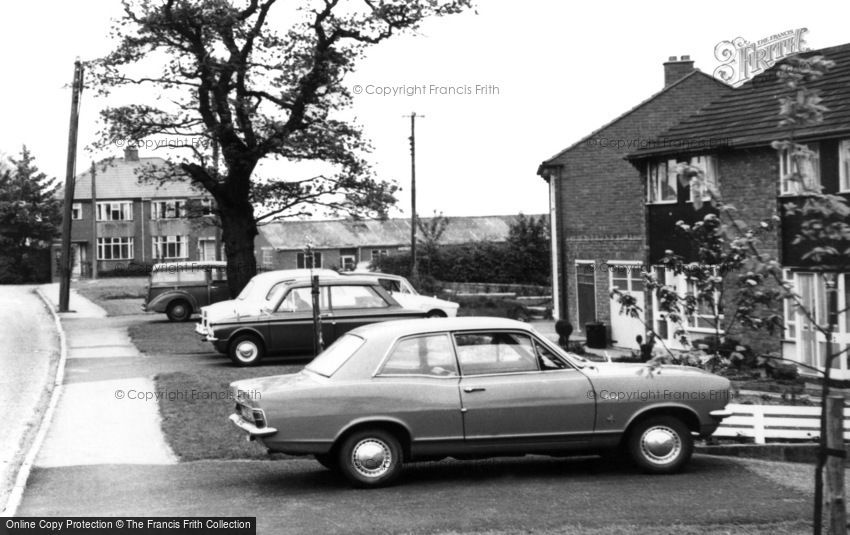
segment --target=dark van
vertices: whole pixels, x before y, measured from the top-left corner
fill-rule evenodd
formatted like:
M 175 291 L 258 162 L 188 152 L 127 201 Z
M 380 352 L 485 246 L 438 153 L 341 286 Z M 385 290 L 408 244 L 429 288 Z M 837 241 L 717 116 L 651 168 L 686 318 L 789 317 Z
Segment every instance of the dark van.
M 226 261 L 199 261 L 197 262 L 173 262 L 154 265 L 150 275 L 146 300 L 142 307 L 144 311 L 165 313 L 171 321 L 187 321 L 194 312 L 199 312 L 201 307 L 230 298 L 226 274 Z

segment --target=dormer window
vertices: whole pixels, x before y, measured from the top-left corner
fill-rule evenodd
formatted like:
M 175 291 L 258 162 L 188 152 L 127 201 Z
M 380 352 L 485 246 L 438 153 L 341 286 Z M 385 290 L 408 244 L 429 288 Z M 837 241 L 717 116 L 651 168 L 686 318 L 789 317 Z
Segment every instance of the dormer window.
M 674 160 L 654 162 L 648 163 L 647 180 L 647 202 L 652 204 L 669 203 L 675 203 L 677 200 L 677 181 L 676 166 L 677 162 Z
M 806 191 L 819 191 L 821 186 L 819 148 L 817 144 L 803 144 L 804 147 L 813 152 L 810 158 L 799 159 L 795 161 L 790 150 L 786 149 L 779 151 L 779 170 L 782 195 L 801 195 Z M 797 172 L 802 176 L 802 181 L 789 178 Z M 795 164 L 801 167 L 796 169 Z

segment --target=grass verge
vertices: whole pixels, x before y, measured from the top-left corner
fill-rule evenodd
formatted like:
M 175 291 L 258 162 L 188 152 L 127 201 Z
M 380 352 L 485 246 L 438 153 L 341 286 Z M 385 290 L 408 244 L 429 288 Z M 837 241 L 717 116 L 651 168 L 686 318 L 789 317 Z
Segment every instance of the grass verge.
M 233 413 L 235 404 L 229 393 L 229 384 L 237 380 L 261 376 L 296 372 L 304 365 L 271 365 L 260 368 L 239 368 L 231 367 L 223 361 L 221 366 L 190 372 L 165 373 L 155 376 L 156 390 L 165 393 L 159 404 L 162 421 L 162 427 L 169 445 L 182 461 L 190 461 L 206 459 L 269 459 L 267 451 L 255 442 L 247 442 L 245 433 L 233 426 L 227 419 Z
M 74 287 L 80 294 L 99 305 L 111 316 L 138 314 L 143 312 L 141 308 L 146 294 L 147 278 L 141 277 L 124 277 L 120 278 L 85 279 L 75 282 Z

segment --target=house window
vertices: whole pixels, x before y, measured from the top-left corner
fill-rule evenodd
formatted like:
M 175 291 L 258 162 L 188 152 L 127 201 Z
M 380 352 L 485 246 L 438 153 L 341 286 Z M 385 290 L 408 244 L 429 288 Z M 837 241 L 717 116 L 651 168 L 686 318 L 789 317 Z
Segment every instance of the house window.
M 704 155 L 691 158 L 690 165 L 698 168 L 703 171 L 704 177 L 701 183 L 695 179 L 692 179 L 690 187 L 690 201 L 692 202 L 696 199 L 700 199 L 707 202 L 711 199 L 710 192 L 712 190 L 716 191 L 718 186 L 717 175 L 717 160 L 715 156 Z
M 779 152 L 779 166 L 781 190 L 781 195 L 801 195 L 806 190 L 819 190 L 821 185 L 819 149 L 818 144 L 807 144 L 803 145 L 813 152 L 810 158 L 801 161 L 793 162 L 792 154 L 788 149 L 784 149 Z M 792 178 L 797 172 L 802 176 L 802 180 Z M 795 163 L 802 166 L 802 168 L 796 169 Z
M 205 198 L 200 200 L 201 208 L 201 214 L 205 216 L 213 215 L 213 204 L 212 199 Z
M 111 238 L 97 238 L 97 260 L 130 260 L 134 258 L 133 254 L 134 238 L 130 237 L 115 237 Z
M 82 207 L 81 203 L 73 203 L 72 205 L 71 216 L 72 220 L 82 220 Z
M 371 252 L 371 257 L 372 261 L 376 261 L 379 257 L 388 256 L 388 250 L 386 249 L 373 249 Z
M 261 248 L 262 253 L 261 260 L 263 267 L 272 267 L 273 263 L 274 252 L 272 248 L 268 247 Z
M 186 202 L 182 200 L 169 200 L 165 201 L 152 201 L 152 219 L 172 219 L 181 218 L 186 216 Z
M 720 294 L 715 294 L 713 303 L 699 302 L 693 315 L 685 315 L 685 311 L 680 307 L 681 325 L 670 321 L 665 313 L 660 310 L 660 303 L 654 291 L 652 297 L 653 319 L 653 325 L 657 334 L 666 341 L 677 343 L 679 337 L 675 335 L 677 330 L 683 329 L 690 333 L 715 333 L 715 323 L 724 321 L 719 302 Z M 698 291 L 695 281 L 691 280 L 683 274 L 676 274 L 672 271 L 661 266 L 653 266 L 653 273 L 658 283 L 669 288 L 680 296 L 696 295 Z
M 784 338 L 788 340 L 795 340 L 797 335 L 797 313 L 794 300 L 790 299 L 784 299 L 784 324 L 785 322 Z M 794 275 L 791 270 L 785 269 L 783 272 L 783 278 L 786 283 L 790 284 L 790 291 L 795 291 L 794 280 Z
M 297 267 L 299 269 L 303 269 L 322 268 L 322 253 L 318 252 L 307 253 L 299 252 L 296 259 Z
M 659 162 L 651 162 L 648 164 L 647 179 L 647 201 L 650 203 L 675 203 L 677 200 L 677 179 L 676 168 L 677 162 L 674 160 Z
M 840 188 L 840 192 L 850 192 L 850 139 L 846 140 L 842 140 L 839 144 L 839 166 Z
M 357 262 L 356 260 L 356 256 L 352 255 L 340 255 L 340 263 L 342 270 L 347 271 L 353 271 L 356 267 Z
M 132 201 L 120 201 L 116 202 L 97 202 L 97 221 L 133 220 L 133 216 Z
M 153 255 L 154 259 L 182 259 L 188 257 L 187 253 L 188 249 L 187 244 L 188 240 L 188 236 L 155 236 L 152 238 L 153 248 Z

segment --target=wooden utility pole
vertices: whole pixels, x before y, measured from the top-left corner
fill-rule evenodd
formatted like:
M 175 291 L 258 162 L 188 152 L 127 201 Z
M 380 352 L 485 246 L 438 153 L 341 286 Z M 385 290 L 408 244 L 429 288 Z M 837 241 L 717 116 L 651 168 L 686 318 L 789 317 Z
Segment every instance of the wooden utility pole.
M 846 534 L 847 515 L 846 510 L 844 477 L 845 473 L 845 452 L 843 439 L 844 399 L 841 395 L 833 395 L 826 399 L 827 422 L 826 429 L 826 491 L 825 496 L 828 518 L 828 531 L 830 535 Z
M 62 232 L 62 240 L 60 266 L 60 283 L 59 312 L 68 312 L 69 308 L 70 280 L 72 267 L 71 252 L 71 227 L 72 223 L 71 216 L 75 185 L 75 164 L 77 148 L 77 139 L 81 93 L 83 86 L 83 66 L 78 58 L 74 64 L 74 73 L 72 85 L 72 95 L 68 146 Z
M 96 165 L 94 161 L 92 161 L 91 168 L 91 192 L 92 222 L 92 238 L 90 252 L 91 250 L 91 279 L 97 279 L 97 217 L 96 174 Z
M 410 135 L 409 139 L 410 143 L 411 163 L 411 279 L 415 286 L 419 287 L 418 265 L 416 247 L 417 213 L 416 208 L 416 171 L 415 148 L 415 121 L 417 117 L 425 117 L 422 115 L 417 115 L 415 111 L 408 116 L 404 116 L 410 118 Z

